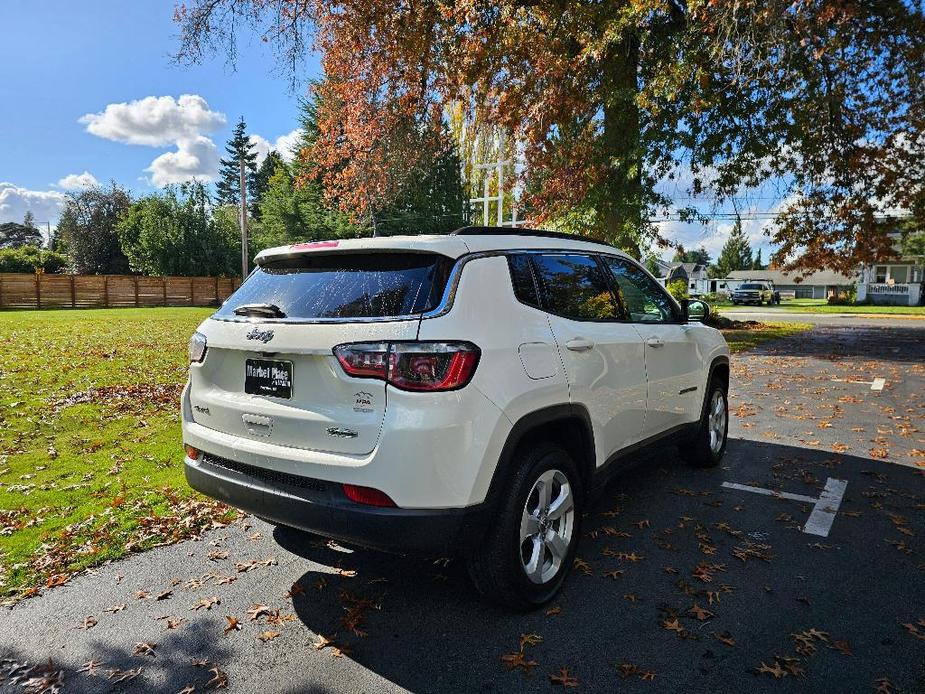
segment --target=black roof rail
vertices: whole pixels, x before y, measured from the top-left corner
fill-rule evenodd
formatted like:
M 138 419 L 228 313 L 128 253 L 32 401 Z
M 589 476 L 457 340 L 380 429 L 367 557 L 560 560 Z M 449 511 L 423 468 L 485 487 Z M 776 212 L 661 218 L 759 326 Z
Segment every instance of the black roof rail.
M 549 230 L 520 227 L 467 226 L 452 231 L 449 235 L 460 236 L 473 235 L 529 236 L 551 238 L 576 241 L 581 241 L 611 247 L 615 247 L 606 242 L 584 237 L 579 235 Z

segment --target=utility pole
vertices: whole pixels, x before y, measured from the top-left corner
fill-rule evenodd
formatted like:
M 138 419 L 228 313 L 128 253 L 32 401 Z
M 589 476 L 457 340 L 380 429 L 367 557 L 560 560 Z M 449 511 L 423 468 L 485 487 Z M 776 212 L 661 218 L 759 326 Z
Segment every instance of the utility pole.
M 245 160 L 243 156 L 239 156 L 239 183 L 240 193 L 239 200 L 240 204 L 239 219 L 241 238 L 242 254 L 241 258 L 242 266 L 242 281 L 247 278 L 249 261 L 248 254 L 247 219 L 246 189 L 245 168 Z

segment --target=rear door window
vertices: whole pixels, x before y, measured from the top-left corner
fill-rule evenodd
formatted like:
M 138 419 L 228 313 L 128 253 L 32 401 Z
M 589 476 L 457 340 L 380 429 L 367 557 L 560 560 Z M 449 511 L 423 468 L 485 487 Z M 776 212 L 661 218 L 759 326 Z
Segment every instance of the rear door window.
M 313 254 L 271 261 L 257 268 L 216 314 L 216 319 L 241 320 L 234 309 L 249 304 L 267 304 L 278 308 L 285 319 L 304 320 L 386 318 L 421 314 L 436 307 L 441 298 L 454 262 L 451 258 L 433 253 L 363 253 Z
M 532 256 L 538 282 L 542 291 L 544 304 L 547 311 L 574 320 L 618 320 L 619 312 L 604 271 L 595 257 L 581 254 L 538 254 Z

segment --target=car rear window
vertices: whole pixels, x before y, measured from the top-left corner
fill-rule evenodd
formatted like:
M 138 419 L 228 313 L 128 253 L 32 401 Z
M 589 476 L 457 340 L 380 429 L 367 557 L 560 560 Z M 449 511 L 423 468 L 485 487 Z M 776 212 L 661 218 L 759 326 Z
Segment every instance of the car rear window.
M 214 317 L 229 320 L 240 320 L 234 309 L 249 304 L 269 304 L 277 307 L 287 319 L 300 320 L 350 318 L 382 318 L 421 314 L 436 307 L 443 293 L 453 262 L 451 258 L 432 253 L 365 253 L 312 254 L 268 262 L 256 269 L 241 286 L 223 305 Z

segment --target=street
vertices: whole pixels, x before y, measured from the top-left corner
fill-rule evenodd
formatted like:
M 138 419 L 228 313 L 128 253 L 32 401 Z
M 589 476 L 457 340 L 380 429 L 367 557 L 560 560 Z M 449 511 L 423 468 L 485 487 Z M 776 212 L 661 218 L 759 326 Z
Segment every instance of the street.
M 65 691 L 203 691 L 226 681 L 229 691 L 352 692 L 547 691 L 557 682 L 576 683 L 581 690 L 685 692 L 749 691 L 921 691 L 925 684 L 925 562 L 921 539 L 925 532 L 925 320 L 736 311 L 737 319 L 810 321 L 815 329 L 732 357 L 729 447 L 721 468 L 700 471 L 683 465 L 673 447 L 651 451 L 610 486 L 585 517 L 575 570 L 550 608 L 527 614 L 508 613 L 478 599 L 458 562 L 410 560 L 341 546 L 251 518 L 209 531 L 199 540 L 156 549 L 104 566 L 1 613 L 0 691 L 19 691 L 9 679 L 25 661 L 61 670 Z

